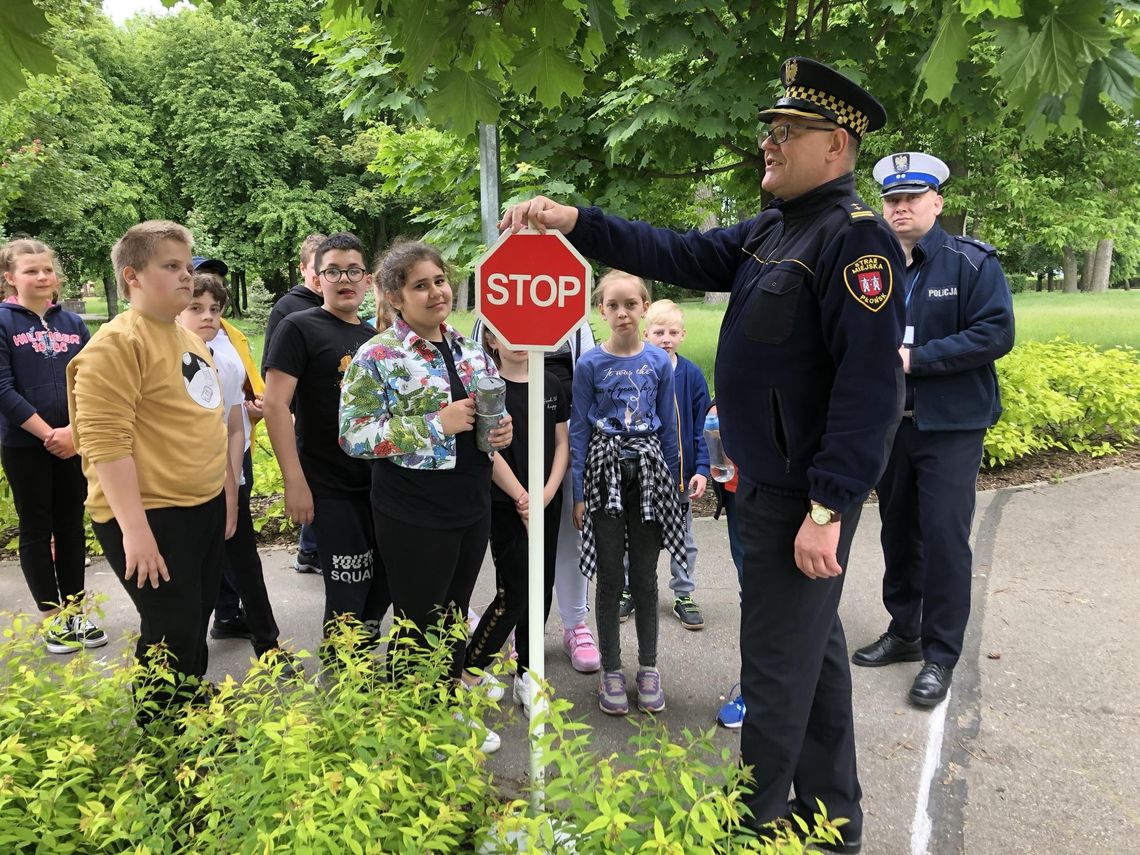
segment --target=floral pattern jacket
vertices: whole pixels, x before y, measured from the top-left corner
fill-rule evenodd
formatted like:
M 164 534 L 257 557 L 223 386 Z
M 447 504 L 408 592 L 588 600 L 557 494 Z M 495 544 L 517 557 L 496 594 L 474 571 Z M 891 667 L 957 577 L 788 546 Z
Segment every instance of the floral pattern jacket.
M 343 377 L 339 417 L 339 439 L 342 449 L 352 457 L 369 459 L 386 458 L 407 469 L 453 469 L 456 464 L 456 438 L 442 433 L 440 411 L 452 401 L 446 362 L 434 346 L 415 333 L 398 315 L 393 325 L 360 347 Z M 494 363 L 477 343 L 462 336 L 451 325 L 441 324 L 443 339 L 451 348 L 456 368 L 467 394 L 473 394 L 480 377 L 498 374 Z

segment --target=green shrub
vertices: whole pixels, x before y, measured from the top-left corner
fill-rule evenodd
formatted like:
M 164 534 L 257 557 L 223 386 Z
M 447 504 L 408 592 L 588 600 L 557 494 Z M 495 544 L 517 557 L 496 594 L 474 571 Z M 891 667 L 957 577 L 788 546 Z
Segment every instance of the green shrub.
M 1057 447 L 1095 456 L 1113 453 L 1116 448 L 1137 441 L 1140 428 L 1140 361 L 1132 348 L 1099 349 L 1062 338 L 1047 342 L 1027 342 L 1016 346 L 997 366 L 1004 410 L 1001 420 L 986 434 L 985 461 L 989 467 L 999 466 L 1028 455 Z
M 541 852 L 564 853 L 656 852 L 661 853 L 804 852 L 804 845 L 780 830 L 774 845 L 743 837 L 740 831 L 744 774 L 707 734 L 672 741 L 663 726 L 642 726 L 625 752 L 600 757 L 589 748 L 590 728 L 571 718 L 571 705 L 562 699 L 551 703 L 542 744 L 547 765 L 545 811 L 533 812 L 528 797 L 506 800 L 485 765 L 476 732 L 454 718 L 455 710 L 477 719 L 488 716 L 488 703 L 480 693 L 463 692 L 457 700 L 444 678 L 448 653 L 441 645 L 415 660 L 411 676 L 394 685 L 373 656 L 350 652 L 361 639 L 359 626 L 338 629 L 332 646 L 339 667 L 319 679 L 283 676 L 280 663 L 254 666 L 241 683 L 228 677 L 206 701 L 177 710 L 143 730 L 135 725 L 132 686 L 166 687 L 175 677 L 159 655 L 147 673 L 129 660 L 109 664 L 82 652 L 65 662 L 44 657 L 38 625 L 15 616 L 0 661 L 0 851 L 7 853 L 325 853 Z M 833 841 L 842 821 L 828 821 L 821 810 L 815 835 Z

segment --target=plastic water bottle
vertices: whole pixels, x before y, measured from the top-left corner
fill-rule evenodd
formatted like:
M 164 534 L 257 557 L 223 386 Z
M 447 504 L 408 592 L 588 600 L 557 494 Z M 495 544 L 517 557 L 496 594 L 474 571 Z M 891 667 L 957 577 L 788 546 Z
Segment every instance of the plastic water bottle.
M 735 475 L 735 466 L 726 456 L 721 439 L 719 417 L 717 413 L 711 413 L 706 416 L 704 428 L 704 436 L 710 457 L 710 473 L 714 480 L 723 483 L 730 481 Z

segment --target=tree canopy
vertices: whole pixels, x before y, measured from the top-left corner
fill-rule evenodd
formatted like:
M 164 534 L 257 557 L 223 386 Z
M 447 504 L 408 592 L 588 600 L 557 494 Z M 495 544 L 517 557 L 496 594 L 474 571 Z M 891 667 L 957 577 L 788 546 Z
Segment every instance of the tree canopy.
M 491 0 L 198 0 L 196 8 L 113 26 L 94 0 L 9 0 L 0 13 L 0 58 L 0 232 L 36 233 L 60 249 L 74 278 L 105 276 L 109 246 L 128 225 L 144 217 L 165 216 L 189 222 L 201 246 L 280 292 L 294 277 L 296 246 L 308 232 L 352 228 L 375 250 L 400 233 L 428 234 L 462 270 L 480 250 L 476 124 L 497 123 L 503 147 L 503 201 L 541 191 L 682 229 L 746 216 L 761 204 L 755 114 L 779 95 L 778 63 L 791 54 L 818 56 L 867 86 L 889 109 L 891 124 L 865 139 L 857 176 L 865 198 L 876 198 L 869 165 L 892 151 L 919 148 L 938 154 L 952 166 L 946 215 L 954 224 L 998 245 L 1017 270 L 1053 270 L 1111 239 L 1117 279 L 1140 273 L 1137 90 L 1140 6 L 1132 0 L 785 0 Z

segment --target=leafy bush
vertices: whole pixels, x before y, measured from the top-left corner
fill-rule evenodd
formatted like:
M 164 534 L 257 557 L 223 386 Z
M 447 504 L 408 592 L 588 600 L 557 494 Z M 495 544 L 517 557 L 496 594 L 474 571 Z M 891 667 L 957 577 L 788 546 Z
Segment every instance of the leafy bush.
M 255 531 L 260 533 L 268 527 L 267 533 L 277 534 L 292 530 L 295 524 L 285 515 L 284 502 L 284 482 L 280 467 L 272 449 L 264 423 L 262 423 L 251 438 L 251 451 L 254 477 L 251 503 L 253 507 L 253 523 Z
M 1136 441 L 1140 436 L 1140 363 L 1132 348 L 1099 349 L 1063 338 L 1047 342 L 1027 342 L 1019 345 L 997 364 L 1004 411 L 1001 420 L 986 434 L 985 459 L 989 467 L 999 466 L 1028 455 L 1054 448 L 1062 448 L 1095 456 L 1113 453 L 1114 449 Z
M 37 625 L 17 615 L 12 621 L 0 667 L 0 851 L 7 853 L 122 852 L 143 853 L 502 852 L 599 853 L 637 851 L 668 853 L 758 852 L 802 853 L 804 845 L 780 830 L 773 845 L 741 834 L 743 772 L 713 747 L 711 734 L 671 741 L 664 727 L 646 726 L 630 740 L 630 751 L 599 758 L 589 747 L 590 728 L 570 719 L 571 705 L 562 699 L 551 703 L 542 744 L 548 767 L 545 810 L 533 813 L 526 798 L 506 800 L 485 767 L 478 734 L 453 716 L 486 717 L 488 703 L 480 693 L 464 692 L 457 699 L 444 678 L 449 653 L 441 646 L 416 659 L 410 677 L 394 685 L 374 657 L 351 652 L 361 639 L 359 626 L 338 629 L 331 649 L 338 665 L 318 679 L 284 676 L 281 663 L 255 665 L 241 683 L 227 677 L 205 701 L 173 711 L 144 730 L 135 725 L 132 687 L 167 686 L 175 677 L 160 655 L 146 673 L 131 660 L 110 664 L 82 653 L 64 662 L 43 656 Z M 820 814 L 816 835 L 833 841 L 840 824 Z

